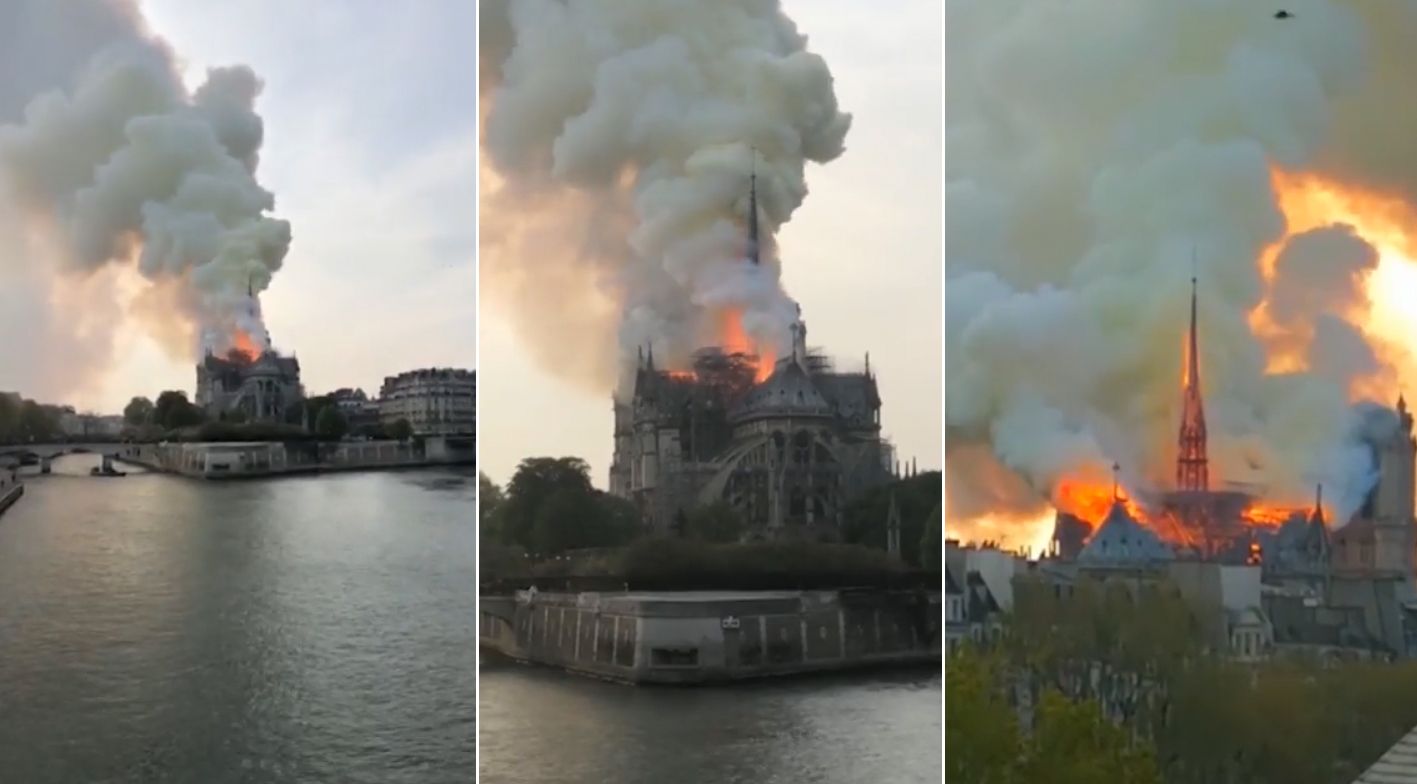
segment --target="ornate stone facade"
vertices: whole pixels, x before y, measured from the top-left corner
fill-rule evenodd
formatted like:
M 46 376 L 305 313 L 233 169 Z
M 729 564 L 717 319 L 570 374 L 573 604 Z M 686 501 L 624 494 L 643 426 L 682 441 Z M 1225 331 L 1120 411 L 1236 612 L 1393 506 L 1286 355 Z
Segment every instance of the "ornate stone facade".
M 610 475 L 610 491 L 635 502 L 648 522 L 657 530 L 674 530 L 692 509 L 723 501 L 739 513 L 755 538 L 801 537 L 828 540 L 837 537 L 845 505 L 867 489 L 890 478 L 891 449 L 880 433 L 880 402 L 875 378 L 869 368 L 857 373 L 837 373 L 823 357 L 806 351 L 804 326 L 799 320 L 793 327 L 793 349 L 761 384 L 755 381 L 753 358 L 709 348 L 698 353 L 692 372 L 669 372 L 655 368 L 652 351 L 639 365 L 630 401 L 615 401 L 615 449 Z
M 195 403 L 213 419 L 230 418 L 235 415 L 252 422 L 283 422 L 287 411 L 304 397 L 298 360 L 280 355 L 271 348 L 256 357 L 234 351 L 223 359 L 208 353 L 197 367 L 197 387 Z

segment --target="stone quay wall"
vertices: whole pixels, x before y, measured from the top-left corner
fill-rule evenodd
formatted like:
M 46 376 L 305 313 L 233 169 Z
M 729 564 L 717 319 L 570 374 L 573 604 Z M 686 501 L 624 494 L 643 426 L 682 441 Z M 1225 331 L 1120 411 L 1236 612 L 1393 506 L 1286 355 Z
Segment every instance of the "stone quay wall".
M 117 460 L 154 470 L 207 479 L 252 478 L 307 473 L 465 465 L 475 462 L 475 448 L 443 438 L 430 438 L 423 442 L 377 441 L 328 443 L 306 442 L 183 443 L 124 445 L 113 455 Z
M 481 597 L 479 639 L 482 650 L 523 662 L 552 666 L 587 675 L 628 683 L 697 684 L 885 665 L 916 665 L 941 662 L 943 615 L 939 593 L 812 591 L 608 593 L 542 593 L 532 590 L 509 596 Z
M 23 496 L 25 488 L 23 483 L 19 479 L 17 472 L 8 468 L 0 467 L 0 514 L 2 514 Z

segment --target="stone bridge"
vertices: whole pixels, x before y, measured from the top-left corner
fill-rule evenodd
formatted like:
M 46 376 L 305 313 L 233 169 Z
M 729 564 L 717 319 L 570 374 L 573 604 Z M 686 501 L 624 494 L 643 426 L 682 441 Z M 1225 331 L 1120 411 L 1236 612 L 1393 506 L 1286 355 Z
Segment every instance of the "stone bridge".
M 20 464 L 37 463 L 42 474 L 50 473 L 52 462 L 55 458 L 70 454 L 81 454 L 90 453 L 102 456 L 104 468 L 110 468 L 114 458 L 122 459 L 126 455 L 136 456 L 139 445 L 119 442 L 75 442 L 69 443 L 21 444 L 0 445 L 0 466 Z

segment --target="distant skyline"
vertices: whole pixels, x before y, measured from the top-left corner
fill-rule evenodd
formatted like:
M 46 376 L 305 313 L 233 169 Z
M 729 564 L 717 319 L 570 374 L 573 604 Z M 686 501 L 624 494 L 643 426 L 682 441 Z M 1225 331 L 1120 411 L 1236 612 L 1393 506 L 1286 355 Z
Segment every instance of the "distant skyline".
M 291 222 L 294 239 L 285 262 L 261 300 L 274 346 L 301 359 L 303 384 L 311 395 L 351 385 L 375 394 L 384 376 L 423 366 L 475 367 L 476 87 L 471 43 L 476 40 L 476 7 L 454 2 L 409 4 L 392 13 L 388 4 L 373 0 L 297 5 L 269 0 L 227 4 L 194 4 L 180 0 L 146 0 L 140 5 L 154 33 L 167 41 L 179 57 L 189 87 L 200 81 L 209 66 L 249 64 L 266 85 L 256 107 L 266 123 L 258 179 L 276 197 L 274 216 Z M 154 396 L 164 389 L 194 390 L 196 357 L 171 358 L 134 323 L 115 322 L 114 366 L 79 390 L 53 390 L 39 373 L 27 378 L 0 367 L 0 388 L 101 413 L 117 413 L 132 395 Z M 0 315 L 0 330 L 21 329 L 23 322 Z M 132 274 L 125 284 L 144 285 Z
M 800 211 L 778 232 L 786 290 L 800 302 L 811 345 L 819 346 L 848 367 L 861 364 L 867 351 L 881 388 L 883 429 L 905 462 L 915 457 L 921 470 L 939 469 L 942 461 L 941 275 L 942 257 L 942 8 L 929 0 L 904 0 L 872 5 L 844 0 L 785 0 L 785 10 L 832 69 L 841 108 L 854 116 L 843 157 L 823 166 L 809 166 L 806 180 L 811 191 Z M 499 303 L 489 298 L 484 304 L 479 339 L 484 374 L 479 380 L 479 454 L 482 470 L 499 483 L 507 482 L 521 458 L 536 456 L 578 456 L 590 462 L 594 484 L 605 487 L 612 448 L 610 389 L 595 395 L 561 380 L 537 364 L 520 343 Z

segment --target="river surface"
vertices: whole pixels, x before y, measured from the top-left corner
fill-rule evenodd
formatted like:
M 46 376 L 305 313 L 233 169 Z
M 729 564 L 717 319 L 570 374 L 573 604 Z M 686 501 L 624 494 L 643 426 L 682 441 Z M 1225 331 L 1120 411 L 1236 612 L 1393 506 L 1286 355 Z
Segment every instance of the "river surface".
M 351 474 L 215 483 L 138 472 L 117 480 L 87 477 L 94 456 L 75 456 L 55 462 L 56 475 L 31 479 L 24 497 L 0 518 L 0 782 L 175 782 L 207 784 L 309 782 L 435 784 L 471 781 L 475 770 L 475 477 L 472 472 L 424 471 Z
M 629 687 L 518 664 L 484 662 L 481 668 L 479 761 L 483 784 L 787 784 L 937 784 L 942 778 L 942 680 L 939 670 L 821 676 L 708 688 Z

